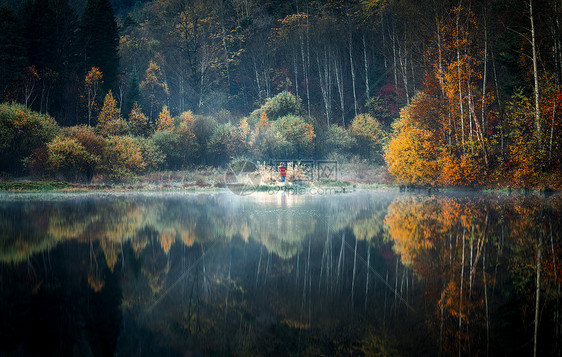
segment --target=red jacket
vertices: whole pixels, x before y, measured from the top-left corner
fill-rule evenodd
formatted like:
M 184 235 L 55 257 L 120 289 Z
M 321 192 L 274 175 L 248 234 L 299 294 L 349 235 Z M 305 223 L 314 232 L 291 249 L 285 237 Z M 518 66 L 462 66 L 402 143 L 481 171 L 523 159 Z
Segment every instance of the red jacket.
M 281 177 L 286 176 L 286 172 L 287 168 L 284 166 L 279 166 L 280 174 Z

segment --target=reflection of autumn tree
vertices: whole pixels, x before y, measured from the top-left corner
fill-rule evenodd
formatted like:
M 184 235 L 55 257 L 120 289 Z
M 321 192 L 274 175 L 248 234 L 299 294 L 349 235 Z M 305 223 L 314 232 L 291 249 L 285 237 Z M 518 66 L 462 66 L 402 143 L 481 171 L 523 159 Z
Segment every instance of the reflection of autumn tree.
M 517 299 L 522 309 L 517 315 L 504 322 L 517 325 L 522 337 L 532 341 L 542 331 L 551 335 L 553 331 L 545 331 L 546 326 L 552 326 L 552 318 L 538 313 L 538 306 L 552 310 L 551 317 L 560 315 L 555 301 L 559 298 L 558 286 L 553 278 L 560 274 L 558 265 L 555 270 L 553 266 L 559 262 L 558 237 L 553 233 L 558 231 L 561 222 L 547 218 L 552 214 L 552 207 L 560 204 L 558 199 L 552 199 L 545 203 L 529 197 L 513 200 L 496 200 L 493 205 L 488 201 L 463 198 L 431 197 L 411 197 L 397 200 L 391 204 L 385 221 L 396 252 L 401 255 L 402 262 L 412 268 L 417 275 L 426 284 L 425 295 L 433 306 L 433 315 L 427 321 L 432 328 L 443 354 L 474 354 L 480 347 L 483 353 L 490 348 L 491 336 L 499 333 L 499 327 L 490 323 L 490 309 Z M 501 281 L 496 280 L 497 268 L 507 266 L 510 274 Z M 497 285 L 500 289 L 496 296 L 491 294 Z M 536 325 L 537 331 L 529 328 Z M 511 291 L 515 287 L 515 296 Z

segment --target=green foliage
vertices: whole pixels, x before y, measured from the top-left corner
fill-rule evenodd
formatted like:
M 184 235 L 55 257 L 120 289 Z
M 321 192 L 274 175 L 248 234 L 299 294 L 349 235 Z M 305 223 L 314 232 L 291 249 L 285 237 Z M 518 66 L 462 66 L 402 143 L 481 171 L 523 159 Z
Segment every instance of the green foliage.
M 0 105 L 0 167 L 7 172 L 12 173 L 21 173 L 23 170 L 24 159 L 28 158 L 34 151 L 54 138 L 60 130 L 54 119 L 47 115 L 43 115 L 32 111 L 19 104 L 10 104 L 4 103 Z
M 311 155 L 313 150 L 313 140 L 316 136 L 313 127 L 305 121 L 302 117 L 293 115 L 287 115 L 280 118 L 273 123 L 273 125 L 276 130 L 289 144 L 289 146 L 287 154 L 294 157 Z
M 214 130 L 217 125 L 217 121 L 211 116 L 194 115 L 194 123 L 193 127 L 199 148 L 199 163 L 203 163 L 205 158 L 207 158 L 207 144 L 213 134 Z
M 215 129 L 208 143 L 208 151 L 212 158 L 213 162 L 220 165 L 226 163 L 233 155 L 242 153 L 242 150 L 244 146 L 244 141 L 241 134 L 237 128 L 229 123 L 224 124 L 219 124 Z
M 150 144 L 154 147 L 160 152 L 162 153 L 165 159 L 163 164 L 165 168 L 171 169 L 176 168 L 181 166 L 181 153 L 177 150 L 178 144 L 178 138 L 177 134 L 171 131 L 156 131 L 150 139 Z
M 142 157 L 146 165 L 146 170 L 156 170 L 164 168 L 166 161 L 166 155 L 156 146 L 152 140 L 147 138 L 141 137 L 136 137 L 137 142 L 140 146 L 141 152 Z
M 135 69 L 132 74 L 131 72 L 130 79 L 128 85 L 128 89 L 126 93 L 124 111 L 124 115 L 130 114 L 134 107 L 139 105 L 142 101 L 142 96 L 140 91 L 140 87 L 138 79 L 138 74 Z
M 338 125 L 331 125 L 328 129 L 325 144 L 327 150 L 326 155 L 333 154 L 350 155 L 353 151 L 353 149 L 357 146 L 357 142 L 354 136 L 351 135 L 349 131 L 342 127 Z
M 384 148 L 386 140 L 386 135 L 379 121 L 368 114 L 361 114 L 354 118 L 351 124 L 350 131 L 357 143 L 357 151 L 359 154 L 375 163 L 381 164 L 384 163 L 383 154 L 384 156 Z
M 22 69 L 21 63 L 25 61 L 25 49 L 23 46 L 22 32 L 21 25 L 15 13 L 5 6 L 3 4 L 0 8 L 0 52 L 3 56 L 0 56 L 0 101 L 12 99 L 12 95 L 9 84 L 17 79 L 21 75 Z
M 545 162 L 544 157 L 544 151 L 539 148 L 534 125 L 534 104 L 529 97 L 525 96 L 522 90 L 517 90 L 512 97 L 507 109 L 509 140 L 509 160 L 508 164 L 510 169 L 508 174 L 512 176 L 513 182 L 516 186 L 531 187 L 536 186 L 539 182 L 542 169 L 541 164 Z
M 275 120 L 281 117 L 289 115 L 299 116 L 302 112 L 302 102 L 301 98 L 287 91 L 283 91 L 273 97 L 267 99 L 264 105 L 254 111 L 251 115 L 252 121 L 257 122 L 260 117 L 262 112 L 265 112 L 267 116 L 270 120 Z
M 263 127 L 256 131 L 256 133 L 252 147 L 252 155 L 259 159 L 264 160 L 281 157 L 287 157 L 292 150 L 292 146 L 287 140 L 275 127 L 267 126 L 268 127 Z

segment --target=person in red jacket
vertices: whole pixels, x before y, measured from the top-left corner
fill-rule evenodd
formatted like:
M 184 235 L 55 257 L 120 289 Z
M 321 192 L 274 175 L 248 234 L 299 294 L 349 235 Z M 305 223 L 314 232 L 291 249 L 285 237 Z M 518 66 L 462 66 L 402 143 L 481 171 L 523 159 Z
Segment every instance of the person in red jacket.
M 283 162 L 282 161 L 279 167 L 281 182 L 285 182 L 286 177 L 286 173 L 287 169 L 286 164 Z

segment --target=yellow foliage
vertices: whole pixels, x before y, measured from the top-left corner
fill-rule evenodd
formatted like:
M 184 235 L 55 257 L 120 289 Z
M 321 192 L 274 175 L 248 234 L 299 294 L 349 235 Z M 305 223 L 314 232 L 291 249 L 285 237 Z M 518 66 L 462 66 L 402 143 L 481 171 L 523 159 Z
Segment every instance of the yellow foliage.
M 256 130 L 256 135 L 262 134 L 269 129 L 271 125 L 270 124 L 269 120 L 265 111 L 262 111 L 260 117 Z
M 438 173 L 438 162 L 435 148 L 430 139 L 432 135 L 429 131 L 408 125 L 404 125 L 398 128 L 398 133 L 391 141 L 388 148 L 385 159 L 388 165 L 388 170 L 402 182 L 408 184 L 416 184 L 435 185 Z
M 147 166 L 142 156 L 142 148 L 140 144 L 135 138 L 126 136 L 122 137 L 113 136 L 106 139 L 106 144 L 104 152 L 104 168 L 106 172 L 110 177 L 119 178 L 140 172 Z
M 111 135 L 122 135 L 127 131 L 127 127 L 121 116 L 120 110 L 117 105 L 117 102 L 113 95 L 111 89 L 105 97 L 103 106 L 98 117 L 98 129 L 102 135 L 108 136 Z
M 157 130 L 160 131 L 173 131 L 174 127 L 174 121 L 169 112 L 167 107 L 165 106 L 162 110 L 157 120 Z

